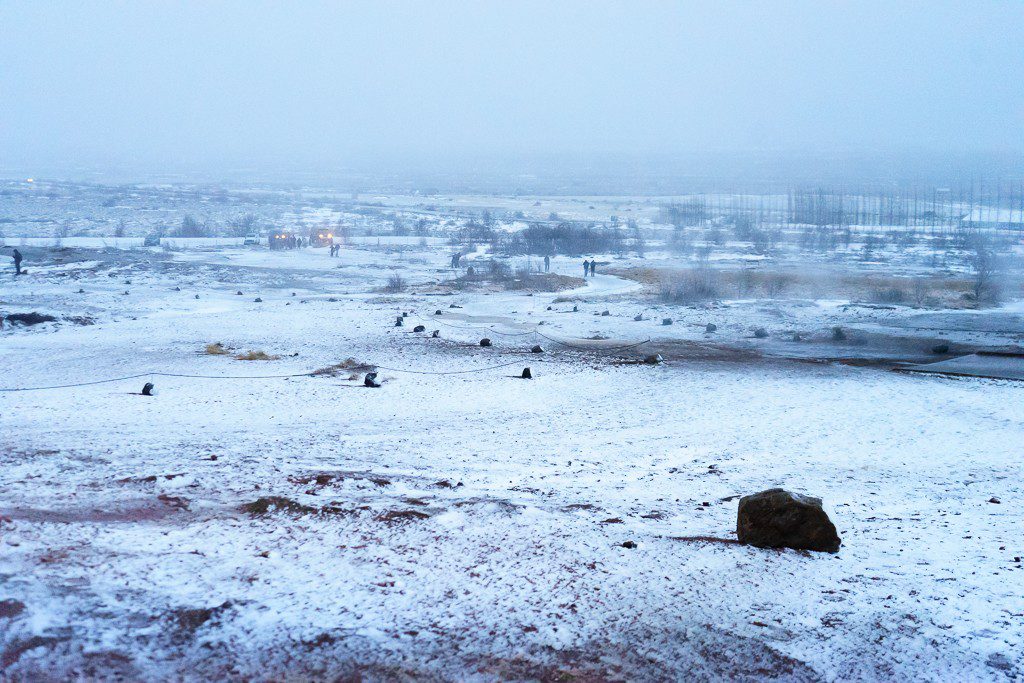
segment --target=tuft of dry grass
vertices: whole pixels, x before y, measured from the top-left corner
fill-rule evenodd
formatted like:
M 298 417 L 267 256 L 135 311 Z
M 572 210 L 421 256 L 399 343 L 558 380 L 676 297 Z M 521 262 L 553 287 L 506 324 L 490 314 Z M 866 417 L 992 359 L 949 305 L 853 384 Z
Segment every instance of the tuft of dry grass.
M 222 343 L 218 342 L 215 343 L 207 344 L 204 349 L 204 353 L 207 355 L 229 355 L 231 351 L 230 347 L 225 347 Z
M 236 360 L 251 361 L 257 361 L 278 360 L 280 357 L 276 355 L 269 355 L 261 350 L 249 350 L 248 352 L 234 356 Z

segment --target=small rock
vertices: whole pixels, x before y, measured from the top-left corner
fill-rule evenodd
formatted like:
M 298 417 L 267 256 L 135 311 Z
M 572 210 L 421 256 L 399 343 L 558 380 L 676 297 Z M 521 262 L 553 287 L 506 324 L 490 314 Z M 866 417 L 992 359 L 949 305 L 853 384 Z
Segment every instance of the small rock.
M 642 314 L 637 314 L 639 315 L 634 316 L 634 321 L 642 321 L 643 319 L 643 318 Z
M 608 310 L 603 310 L 600 315 L 603 316 L 610 316 L 610 311 Z
M 404 324 L 404 320 L 403 320 L 402 316 L 397 316 L 394 326 L 397 327 L 402 327 Z
M 627 540 L 621 544 L 621 547 L 628 549 L 633 549 L 637 548 L 637 544 L 635 542 L 631 540 Z
M 574 311 L 572 312 L 578 312 L 578 305 L 574 305 L 572 310 Z
M 845 341 L 848 337 L 842 327 L 837 326 L 832 329 L 832 337 L 833 341 Z
M 524 379 L 532 379 L 532 375 L 531 370 L 528 366 L 522 371 L 521 378 Z
M 144 386 L 141 393 L 145 396 L 153 396 L 154 384 L 150 382 L 146 382 Z
M 380 388 L 381 384 L 377 380 L 377 372 L 370 372 L 365 375 L 364 380 L 364 386 L 371 388 Z
M 490 339 L 488 338 L 484 338 L 480 340 L 479 345 L 482 347 L 490 347 L 492 344 Z
M 739 500 L 737 523 L 737 535 L 740 542 L 758 547 L 803 549 L 836 553 L 842 543 L 834 526 L 823 509 L 821 499 L 792 493 L 780 488 L 774 488 L 743 497 Z
M 441 315 L 443 314 L 442 310 L 439 309 L 435 311 L 435 315 Z
M 669 326 L 673 324 L 673 320 L 670 318 L 663 318 L 661 324 L 664 326 Z
M 434 330 L 431 335 L 432 338 L 439 338 L 440 332 L 439 330 Z
M 254 300 L 254 302 L 258 303 L 262 303 L 263 302 L 262 298 L 258 297 L 257 296 Z
M 949 344 L 940 344 L 935 346 L 931 348 L 932 353 L 938 355 L 945 354 L 949 353 L 950 349 Z
M 238 296 L 242 296 L 243 294 L 243 292 L 239 290 L 240 291 L 236 291 L 236 295 Z
M 197 301 L 200 297 L 197 293 L 194 297 Z
M 713 333 L 717 331 L 717 325 L 713 323 L 708 323 L 705 328 L 706 333 Z
M 423 325 L 419 325 L 415 326 L 413 331 L 416 332 L 424 332 L 425 330 L 425 326 Z
M 1001 500 L 997 497 L 993 497 L 988 500 L 989 503 L 996 504 L 1001 504 Z
M 659 354 L 654 354 L 646 357 L 644 360 L 645 363 L 651 365 L 655 365 L 659 364 L 663 362 L 663 357 Z
M 545 352 L 541 345 L 537 344 L 539 345 L 534 345 L 531 349 L 531 353 L 541 353 Z
M 768 332 L 763 328 L 757 328 L 754 332 L 754 337 L 761 339 L 768 337 Z

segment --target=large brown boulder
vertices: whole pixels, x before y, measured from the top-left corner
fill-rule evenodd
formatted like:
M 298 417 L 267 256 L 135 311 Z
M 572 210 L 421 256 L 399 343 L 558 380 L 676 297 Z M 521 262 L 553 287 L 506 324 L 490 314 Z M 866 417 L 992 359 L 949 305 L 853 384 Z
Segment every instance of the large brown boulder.
M 739 502 L 737 524 L 738 541 L 759 547 L 779 548 L 784 547 L 836 553 L 842 544 L 835 527 L 823 509 L 821 499 L 792 493 L 779 487 L 742 497 Z

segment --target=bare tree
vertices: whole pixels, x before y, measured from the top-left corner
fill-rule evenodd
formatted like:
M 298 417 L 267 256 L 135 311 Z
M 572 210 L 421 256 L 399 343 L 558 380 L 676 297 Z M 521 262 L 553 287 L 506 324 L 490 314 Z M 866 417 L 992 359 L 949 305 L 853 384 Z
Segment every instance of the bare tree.
M 999 260 L 986 239 L 980 235 L 976 235 L 971 241 L 972 251 L 970 261 L 974 274 L 972 285 L 972 292 L 977 303 L 998 303 L 1000 293 L 998 284 L 999 266 Z

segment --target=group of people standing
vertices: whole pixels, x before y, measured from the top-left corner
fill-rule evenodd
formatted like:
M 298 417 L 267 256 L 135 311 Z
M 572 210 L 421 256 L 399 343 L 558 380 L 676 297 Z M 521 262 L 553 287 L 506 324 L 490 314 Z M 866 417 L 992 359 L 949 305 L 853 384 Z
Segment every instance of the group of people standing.
M 596 266 L 597 264 L 596 259 L 589 261 L 585 259 L 583 265 L 584 273 L 584 277 L 592 276 L 596 276 Z
M 341 246 L 340 244 L 330 244 L 330 257 L 335 257 L 339 255 Z

